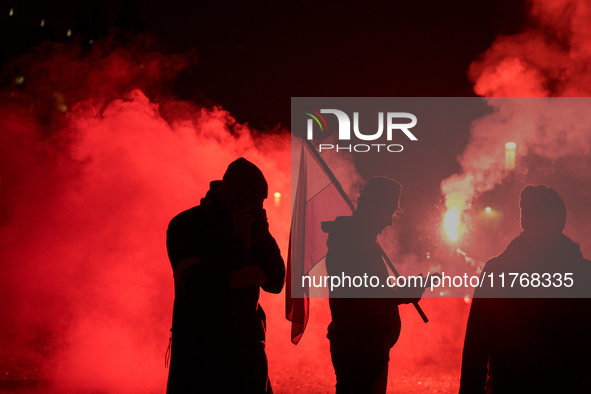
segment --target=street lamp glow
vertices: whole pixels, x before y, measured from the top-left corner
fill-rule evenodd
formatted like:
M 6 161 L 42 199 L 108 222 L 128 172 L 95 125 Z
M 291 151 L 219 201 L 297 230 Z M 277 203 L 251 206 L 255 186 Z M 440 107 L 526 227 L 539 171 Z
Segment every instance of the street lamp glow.
M 488 214 L 489 213 L 493 210 L 489 207 L 486 207 L 485 210 Z
M 516 143 L 514 142 L 507 142 L 505 145 L 505 169 L 510 171 L 511 170 L 515 169 L 516 149 Z

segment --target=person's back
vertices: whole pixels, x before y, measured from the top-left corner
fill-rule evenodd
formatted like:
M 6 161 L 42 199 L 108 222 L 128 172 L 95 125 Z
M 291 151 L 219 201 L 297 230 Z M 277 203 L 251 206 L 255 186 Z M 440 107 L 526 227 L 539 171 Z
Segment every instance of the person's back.
M 499 315 L 491 315 L 491 320 L 504 321 L 499 325 L 493 324 L 491 329 L 497 329 L 492 341 L 489 365 L 490 385 L 494 393 L 580 393 L 588 391 L 590 366 L 589 357 L 589 333 L 591 329 L 588 312 L 590 305 L 588 300 L 577 299 L 573 300 L 563 299 L 496 299 L 496 305 L 505 311 Z
M 373 298 L 339 298 L 340 292 L 351 292 L 352 283 L 348 288 L 336 289 L 330 294 L 329 303 L 331 311 L 332 320 L 328 328 L 328 336 L 333 347 L 338 347 L 349 350 L 366 348 L 389 350 L 396 342 L 400 333 L 401 324 L 398 308 L 398 300 L 388 297 L 384 294 L 375 294 Z M 344 274 L 352 279 L 356 276 L 379 277 L 382 284 L 387 280 L 388 272 L 379 251 L 376 247 L 376 240 L 369 236 L 365 235 L 355 217 L 339 217 L 333 222 L 323 222 L 323 230 L 329 234 L 327 242 L 329 250 L 326 259 L 326 267 L 328 275 L 342 278 Z M 383 288 L 370 288 L 359 287 L 354 290 L 356 295 L 361 296 L 368 292 L 385 293 Z
M 487 316 L 479 328 L 480 334 L 488 336 L 490 386 L 497 393 L 554 392 L 579 392 L 577 387 L 588 384 L 586 377 L 591 369 L 590 359 L 591 345 L 591 298 L 488 298 L 473 300 Z M 535 255 L 523 244 L 523 239 L 517 238 L 504 253 L 487 263 L 485 271 L 491 273 L 510 272 L 519 271 L 520 275 L 524 273 L 532 274 L 527 267 L 538 266 L 538 273 L 549 272 L 570 272 L 583 273 L 582 265 L 591 266 L 591 262 L 582 258 L 577 245 L 564 236 L 554 244 L 537 245 Z M 545 260 L 559 264 L 544 264 L 543 255 L 556 257 L 563 256 L 558 260 Z M 517 287 L 518 292 L 522 292 L 523 288 Z M 570 386 L 574 390 L 566 391 Z
M 522 226 L 524 230 L 507 248 L 503 253 L 487 262 L 483 270 L 487 275 L 494 274 L 496 286 L 479 288 L 475 292 L 469 317 L 464 348 L 460 394 L 484 393 L 487 376 L 489 389 L 494 393 L 586 393 L 591 366 L 591 298 L 573 298 L 589 296 L 587 284 L 591 268 L 591 262 L 583 258 L 579 246 L 562 233 L 566 219 L 564 204 L 556 192 L 548 188 L 528 186 L 522 193 Z M 543 214 L 554 210 L 559 212 L 555 218 Z M 501 287 L 500 273 L 505 275 L 505 286 Z M 519 275 L 512 287 L 513 277 L 512 272 Z M 546 205 L 540 210 L 538 204 Z

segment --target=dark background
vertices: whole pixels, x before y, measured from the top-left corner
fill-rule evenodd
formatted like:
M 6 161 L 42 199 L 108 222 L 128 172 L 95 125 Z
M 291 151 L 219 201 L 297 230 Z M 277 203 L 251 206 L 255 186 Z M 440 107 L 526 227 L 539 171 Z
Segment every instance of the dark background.
M 76 40 L 86 45 L 108 35 L 115 29 L 146 33 L 155 36 L 159 50 L 166 53 L 180 53 L 196 50 L 199 65 L 191 66 L 178 76 L 175 94 L 181 98 L 199 101 L 205 98 L 221 104 L 239 121 L 256 127 L 289 125 L 289 97 L 384 97 L 473 96 L 472 86 L 466 75 L 469 64 L 485 51 L 499 34 L 513 34 L 521 31 L 526 23 L 526 6 L 523 1 L 501 0 L 453 0 L 444 2 L 404 1 L 279 2 L 146 0 L 90 1 L 60 0 L 53 1 L 11 0 L 0 6 L 0 58 L 4 62 L 45 40 L 60 42 Z M 73 32 L 69 38 L 66 34 L 69 28 Z

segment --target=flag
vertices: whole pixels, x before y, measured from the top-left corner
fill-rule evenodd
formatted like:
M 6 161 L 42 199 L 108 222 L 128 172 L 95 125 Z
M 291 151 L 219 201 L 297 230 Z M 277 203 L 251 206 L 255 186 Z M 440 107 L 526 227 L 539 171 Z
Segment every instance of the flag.
M 302 144 L 296 193 L 292 218 L 288 255 L 286 289 L 286 318 L 292 322 L 291 338 L 293 343 L 297 344 L 302 336 L 307 324 L 309 313 L 309 287 L 303 285 L 302 277 L 308 274 L 326 255 L 328 249 L 326 243 L 328 235 L 321 230 L 321 223 L 325 221 L 332 221 L 338 216 L 351 215 L 353 207 L 349 201 L 344 198 L 342 188 L 314 148 L 308 141 L 304 140 Z

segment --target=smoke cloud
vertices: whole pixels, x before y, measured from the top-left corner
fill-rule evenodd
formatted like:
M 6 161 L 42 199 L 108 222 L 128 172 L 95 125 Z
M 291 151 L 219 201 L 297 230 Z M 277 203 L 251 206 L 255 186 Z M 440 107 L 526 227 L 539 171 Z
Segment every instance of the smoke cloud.
M 588 64 L 591 59 L 591 28 L 589 24 L 591 17 L 591 8 L 588 2 L 580 0 L 529 0 L 530 15 L 529 26 L 524 32 L 511 36 L 499 36 L 488 50 L 470 66 L 469 75 L 474 85 L 474 91 L 480 96 L 507 97 L 537 97 L 542 96 L 575 97 L 588 96 L 591 89 L 591 73 L 588 68 Z
M 470 208 L 477 197 L 493 189 L 512 174 L 528 183 L 548 183 L 562 194 L 574 193 L 572 184 L 581 182 L 580 173 L 589 167 L 588 155 L 591 149 L 591 135 L 588 131 L 590 118 L 588 109 L 590 102 L 586 97 L 591 93 L 591 73 L 588 67 L 591 54 L 591 10 L 587 1 L 555 0 L 551 1 L 531 0 L 529 26 L 524 32 L 511 36 L 499 36 L 488 50 L 470 66 L 469 75 L 474 84 L 474 90 L 478 95 L 490 97 L 487 101 L 492 110 L 490 114 L 474 122 L 471 126 L 470 142 L 458 160 L 461 165 L 461 171 L 442 182 L 441 187 L 448 207 L 457 206 L 461 210 Z M 508 141 L 516 143 L 516 171 L 505 170 L 505 145 Z M 588 191 L 588 185 L 584 181 L 577 192 Z M 578 209 L 586 211 L 586 207 L 578 205 Z M 577 228 L 578 233 L 585 233 L 584 229 Z M 564 178 L 555 177 L 560 172 Z M 530 97 L 519 99 L 506 97 Z
M 501 207 L 505 229 L 492 234 L 483 230 L 466 234 L 474 240 L 465 240 L 475 245 L 473 252 L 490 248 L 491 241 L 496 243 L 497 253 L 502 251 L 511 238 L 519 232 L 518 192 L 527 183 L 543 183 L 556 189 L 563 197 L 569 210 L 566 233 L 578 242 L 587 240 L 591 234 L 588 224 L 591 220 L 588 203 L 591 192 L 591 185 L 586 175 L 591 167 L 590 157 L 591 143 L 589 107 L 591 102 L 587 97 L 591 92 L 591 73 L 588 67 L 591 54 L 591 9 L 588 2 L 580 0 L 529 0 L 529 26 L 524 32 L 510 36 L 499 36 L 488 50 L 470 66 L 468 74 L 477 95 L 484 96 L 492 112 L 472 122 L 469 143 L 458 159 L 461 168 L 459 172 L 442 181 L 441 186 L 447 209 L 455 207 L 463 214 L 462 220 L 472 227 L 478 218 L 473 205 L 490 193 L 492 201 L 497 201 Z M 507 169 L 505 165 L 505 145 L 508 141 L 515 143 L 515 169 Z M 450 345 L 456 344 L 461 350 L 461 335 L 450 336 Z M 466 310 L 457 309 L 457 315 L 465 322 Z M 589 245 L 581 244 L 581 249 L 587 256 L 591 251 Z M 460 354 L 450 350 L 450 355 Z M 493 255 L 482 256 L 486 259 Z
M 150 51 L 150 40 L 139 41 L 130 47 L 106 40 L 97 42 L 89 53 L 74 45 L 44 44 L 11 63 L 3 75 L 13 82 L 0 93 L 0 271 L 2 360 L 17 358 L 40 369 L 38 376 L 45 389 L 57 392 L 163 392 L 167 380 L 164 360 L 172 314 L 173 280 L 164 242 L 168 222 L 174 215 L 199 203 L 212 179 L 220 179 L 229 163 L 242 155 L 256 164 L 267 177 L 271 196 L 277 191 L 284 197 L 277 207 L 271 197 L 266 204 L 272 230 L 283 252 L 287 250 L 289 221 L 289 133 L 279 130 L 264 134 L 238 123 L 219 106 L 202 106 L 174 99 L 170 93 L 174 77 L 185 67 L 197 61 L 191 54 L 169 56 Z M 281 314 L 275 305 L 273 315 Z

